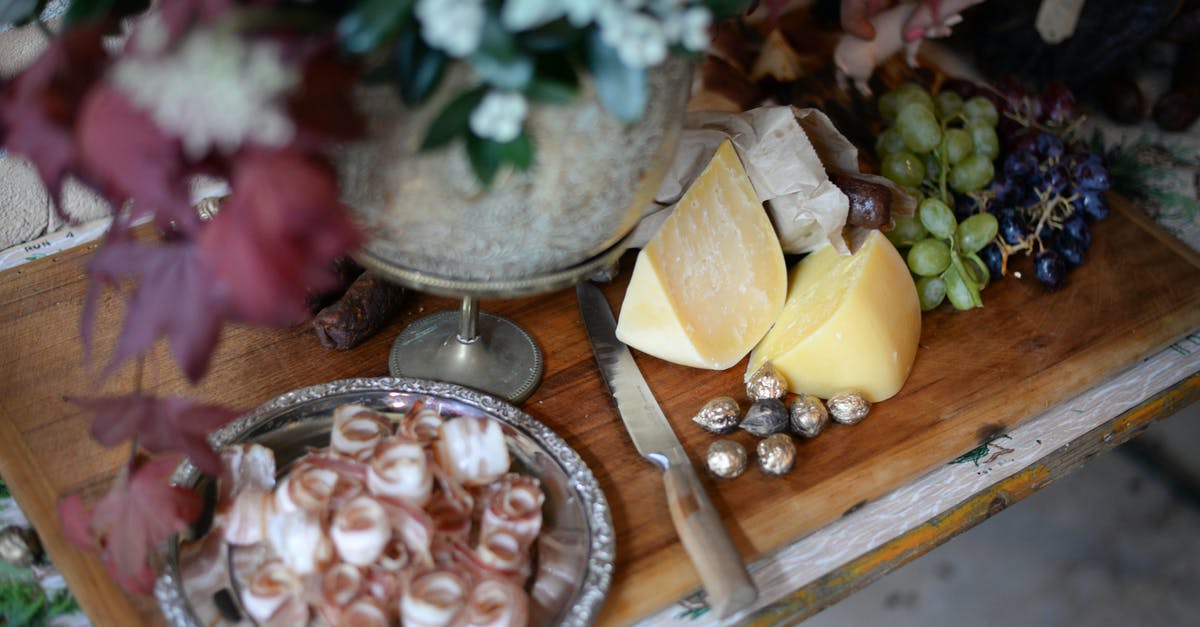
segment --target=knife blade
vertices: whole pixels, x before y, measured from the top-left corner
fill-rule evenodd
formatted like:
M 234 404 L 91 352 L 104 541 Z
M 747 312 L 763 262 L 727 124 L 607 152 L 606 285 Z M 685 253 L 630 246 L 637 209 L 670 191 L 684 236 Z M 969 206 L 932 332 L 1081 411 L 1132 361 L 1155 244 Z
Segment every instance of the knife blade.
M 719 618 L 729 617 L 753 603 L 758 594 L 735 547 L 697 476 L 685 451 L 673 431 L 627 347 L 617 339 L 615 318 L 601 291 L 590 283 L 582 282 L 575 285 L 585 328 L 602 376 L 638 452 L 662 470 L 669 509 L 678 535 L 707 593 L 710 607 Z

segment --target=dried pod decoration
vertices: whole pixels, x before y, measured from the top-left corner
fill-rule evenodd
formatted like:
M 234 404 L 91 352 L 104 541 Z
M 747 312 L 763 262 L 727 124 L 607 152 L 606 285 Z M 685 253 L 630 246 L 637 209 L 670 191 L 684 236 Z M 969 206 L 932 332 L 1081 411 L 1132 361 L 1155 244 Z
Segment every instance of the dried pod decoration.
M 871 408 L 871 403 L 861 393 L 854 391 L 846 391 L 835 394 L 826 401 L 831 419 L 841 424 L 852 425 L 861 422 L 868 414 Z
M 765 362 L 746 382 L 747 397 L 752 401 L 758 401 L 772 399 L 781 400 L 788 394 L 788 383 L 785 377 L 769 362 Z
M 10 525 L 0 530 L 0 561 L 15 567 L 26 568 L 40 561 L 43 554 L 43 550 L 37 534 L 32 528 Z
M 819 397 L 809 394 L 801 394 L 794 397 L 789 404 L 789 418 L 791 429 L 795 434 L 807 438 L 812 438 L 818 436 L 829 421 L 829 413 Z
M 742 475 L 747 465 L 748 454 L 742 445 L 731 440 L 723 439 L 712 442 L 706 453 L 705 462 L 710 473 L 719 478 L 726 479 L 732 479 Z
M 788 411 L 783 402 L 775 398 L 754 401 L 740 425 L 743 430 L 759 437 L 765 437 L 785 431 L 788 426 Z
M 710 432 L 721 435 L 730 433 L 736 430 L 741 417 L 740 408 L 736 400 L 728 396 L 721 396 L 709 400 L 693 418 L 693 422 Z
M 787 433 L 777 433 L 760 441 L 757 446 L 757 455 L 760 468 L 766 474 L 774 476 L 781 476 L 791 471 L 795 463 L 797 451 L 792 439 Z

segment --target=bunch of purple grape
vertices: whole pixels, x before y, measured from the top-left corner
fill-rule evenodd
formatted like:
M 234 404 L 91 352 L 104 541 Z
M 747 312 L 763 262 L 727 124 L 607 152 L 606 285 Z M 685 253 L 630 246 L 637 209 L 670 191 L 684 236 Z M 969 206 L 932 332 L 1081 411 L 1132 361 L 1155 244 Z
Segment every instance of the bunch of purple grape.
M 1091 241 L 1090 225 L 1108 215 L 1109 209 L 1103 193 L 1110 187 L 1109 174 L 1099 155 L 1090 152 L 1085 143 L 1077 139 L 1083 117 L 1077 114 L 1073 94 L 1063 83 L 1049 83 L 1040 94 L 1030 95 L 1014 80 L 1001 80 L 996 86 L 997 105 L 1004 112 L 997 126 L 1003 149 L 997 164 L 997 172 L 989 189 L 987 208 L 998 220 L 999 232 L 994 243 L 979 252 L 994 281 L 1005 275 L 1009 258 L 1018 253 L 1033 254 L 1035 277 L 1051 292 L 1064 286 L 1067 272 L 1082 263 Z

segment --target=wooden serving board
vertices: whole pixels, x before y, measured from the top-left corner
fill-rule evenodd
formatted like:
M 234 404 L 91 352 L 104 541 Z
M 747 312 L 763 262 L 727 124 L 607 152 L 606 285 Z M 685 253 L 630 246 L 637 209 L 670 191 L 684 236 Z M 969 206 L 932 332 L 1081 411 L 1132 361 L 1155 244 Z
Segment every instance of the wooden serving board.
M 1067 288 L 1049 295 L 1029 276 L 1007 279 L 984 290 L 985 309 L 957 313 L 946 306 L 925 316 L 920 348 L 911 377 L 897 397 L 877 405 L 865 422 L 855 426 L 832 425 L 816 439 L 800 442 L 797 466 L 786 478 L 767 478 L 753 468 L 738 480 L 705 482 L 741 553 L 749 560 L 782 546 L 1134 364 L 1143 357 L 1200 326 L 1200 262 L 1190 250 L 1164 234 L 1119 199 L 1112 216 L 1097 227 L 1087 263 L 1069 275 Z M 97 561 L 69 547 L 58 528 L 53 506 L 59 496 L 77 490 L 101 492 L 125 453 L 101 448 L 88 439 L 88 418 L 62 396 L 131 389 L 129 367 L 99 386 L 96 366 L 82 366 L 78 329 L 88 250 L 78 248 L 0 274 L 0 470 L 91 618 L 99 626 L 162 622 L 152 601 L 128 599 L 105 576 Z M 601 620 L 605 623 L 625 623 L 683 597 L 699 584 L 672 529 L 659 472 L 635 453 L 595 366 L 571 289 L 539 297 L 481 303 L 484 310 L 509 316 L 529 329 L 545 351 L 546 372 L 542 385 L 522 408 L 558 432 L 589 464 L 609 498 L 617 534 L 617 559 L 613 587 Z M 148 359 L 146 385 L 158 393 L 180 392 L 248 409 L 291 389 L 340 378 L 386 375 L 386 354 L 395 335 L 407 323 L 433 311 L 456 308 L 454 300 L 415 295 L 403 318 L 356 350 L 337 352 L 322 348 L 306 326 L 288 330 L 228 329 L 207 378 L 196 390 L 188 387 L 161 347 Z M 690 423 L 690 417 L 709 398 L 723 394 L 744 400 L 743 363 L 723 373 L 676 366 L 634 351 L 642 371 L 692 459 L 699 460 L 714 437 Z M 96 364 L 102 364 L 119 328 L 120 303 L 111 293 L 102 300 L 96 326 Z M 633 264 L 627 255 L 619 280 L 603 289 L 617 311 Z M 738 433 L 732 437 L 752 447 L 753 437 Z

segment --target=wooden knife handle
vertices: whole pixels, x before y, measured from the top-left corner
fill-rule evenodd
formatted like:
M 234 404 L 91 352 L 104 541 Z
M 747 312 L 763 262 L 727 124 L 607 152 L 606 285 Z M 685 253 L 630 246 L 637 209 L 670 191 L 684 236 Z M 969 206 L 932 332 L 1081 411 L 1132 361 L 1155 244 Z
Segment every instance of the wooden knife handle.
M 741 558 L 692 467 L 688 464 L 669 467 L 663 474 L 669 508 L 677 533 L 705 588 L 710 606 L 718 618 L 726 618 L 747 607 L 757 599 L 758 592 L 747 572 Z

